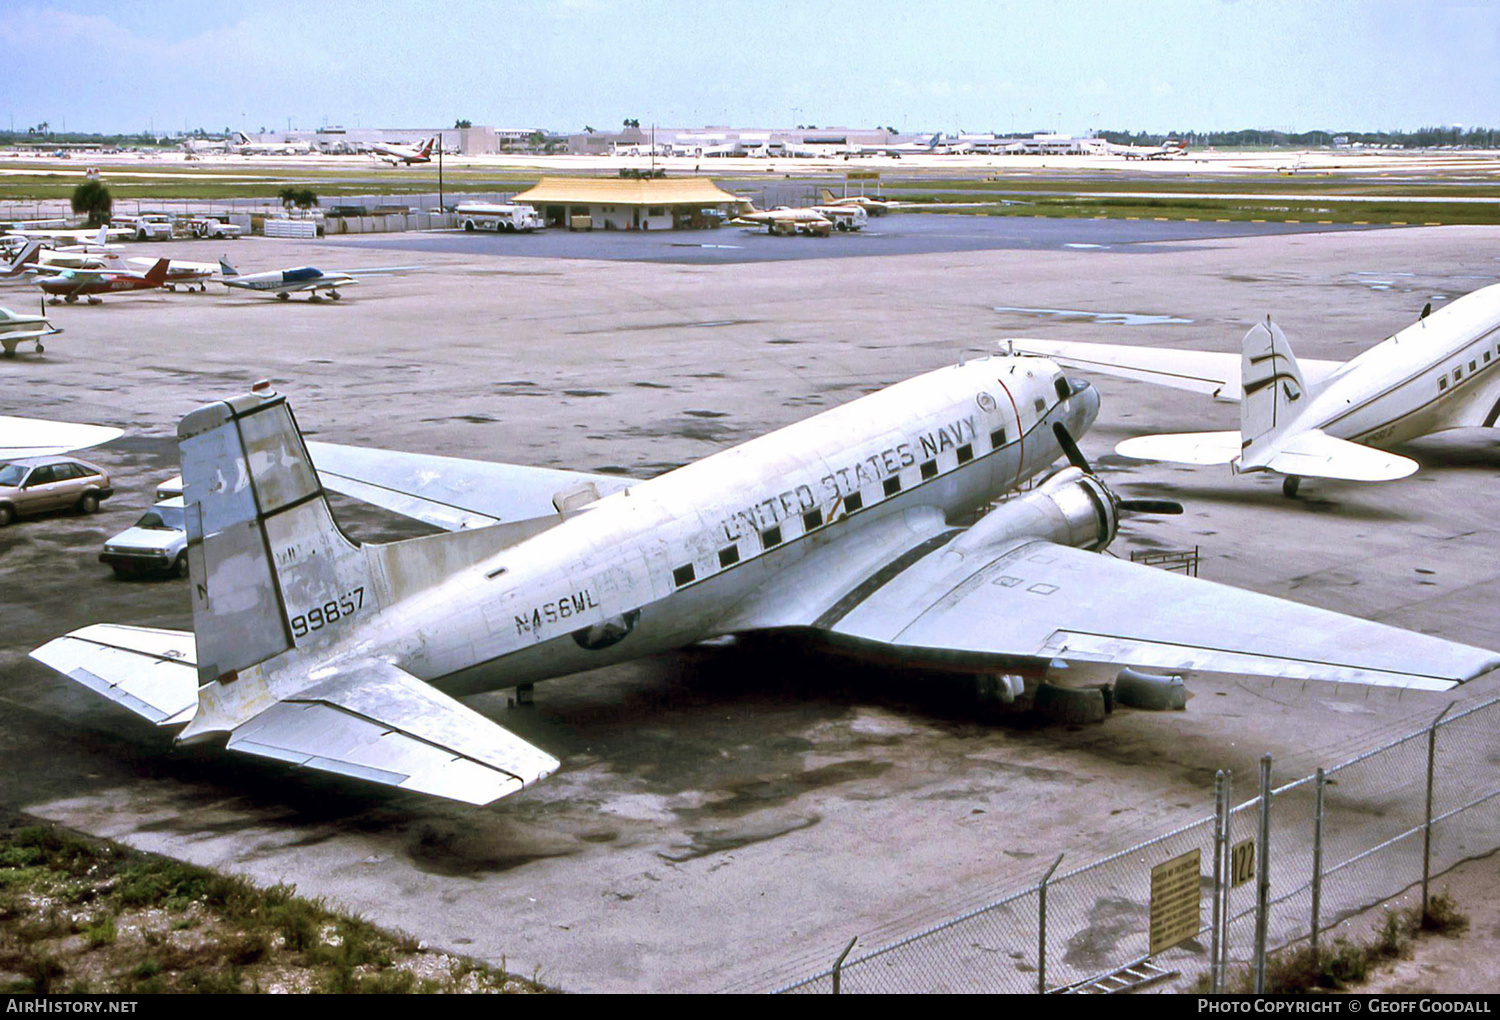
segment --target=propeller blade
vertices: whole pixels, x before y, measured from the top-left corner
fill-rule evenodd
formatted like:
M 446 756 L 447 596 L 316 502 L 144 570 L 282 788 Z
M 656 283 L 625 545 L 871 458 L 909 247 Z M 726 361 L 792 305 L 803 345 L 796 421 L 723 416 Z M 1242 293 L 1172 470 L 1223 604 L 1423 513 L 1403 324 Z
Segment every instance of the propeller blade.
M 1065 426 L 1060 422 L 1055 422 L 1053 426 L 1054 433 L 1066 457 L 1071 464 L 1087 474 L 1093 475 L 1094 471 Z
M 1118 506 L 1120 510 L 1138 513 L 1147 513 L 1177 515 L 1184 513 L 1184 507 L 1177 501 L 1153 499 L 1127 499 L 1118 501 Z

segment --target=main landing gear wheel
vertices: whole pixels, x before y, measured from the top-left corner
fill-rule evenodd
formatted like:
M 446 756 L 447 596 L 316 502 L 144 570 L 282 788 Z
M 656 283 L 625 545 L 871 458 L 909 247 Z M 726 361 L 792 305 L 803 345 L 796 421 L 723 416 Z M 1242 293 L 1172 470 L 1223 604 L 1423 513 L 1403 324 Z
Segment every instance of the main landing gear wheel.
M 279 300 L 286 301 L 290 299 L 290 294 L 286 292 L 281 292 L 276 295 Z
M 1301 480 L 1299 476 L 1292 475 L 1285 478 L 1282 485 L 1283 494 L 1288 498 L 1295 498 L 1299 488 Z
M 77 299 L 77 294 L 67 294 L 63 299 L 66 303 L 71 304 L 76 303 Z
M 336 290 L 330 290 L 328 293 L 328 297 L 333 300 L 339 300 L 341 296 Z
M 309 294 L 308 302 L 319 302 L 323 299 L 318 293 L 314 292 Z
M 36 342 L 35 349 L 36 353 L 43 353 L 45 350 L 45 346 L 40 342 Z M 6 352 L 8 356 L 14 356 L 14 349 Z

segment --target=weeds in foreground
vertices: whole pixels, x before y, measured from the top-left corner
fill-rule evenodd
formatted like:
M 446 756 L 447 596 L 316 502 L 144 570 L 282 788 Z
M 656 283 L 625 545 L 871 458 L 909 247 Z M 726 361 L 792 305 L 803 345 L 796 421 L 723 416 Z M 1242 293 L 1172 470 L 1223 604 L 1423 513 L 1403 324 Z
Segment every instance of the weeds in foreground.
M 1409 908 L 1387 910 L 1380 928 L 1369 942 L 1359 943 L 1340 936 L 1316 951 L 1309 944 L 1301 944 L 1268 957 L 1265 984 L 1267 995 L 1289 994 L 1320 990 L 1340 991 L 1364 983 L 1378 965 L 1409 957 L 1415 937 L 1420 933 L 1457 937 L 1468 928 L 1469 922 L 1447 890 L 1430 898 L 1425 915 L 1420 904 Z M 1226 991 L 1233 993 L 1251 993 L 1254 987 L 1253 973 L 1248 967 L 1235 971 L 1226 983 Z M 1203 974 L 1194 989 L 1200 993 L 1208 990 L 1208 976 Z

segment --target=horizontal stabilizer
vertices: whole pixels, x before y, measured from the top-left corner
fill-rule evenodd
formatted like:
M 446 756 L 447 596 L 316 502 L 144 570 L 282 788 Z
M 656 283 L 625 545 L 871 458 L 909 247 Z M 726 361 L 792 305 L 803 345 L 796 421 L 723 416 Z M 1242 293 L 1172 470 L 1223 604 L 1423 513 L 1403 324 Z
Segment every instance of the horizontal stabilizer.
M 92 625 L 57 638 L 32 651 L 30 656 L 158 725 L 165 726 L 188 722 L 199 704 L 195 638 L 190 632 L 106 624 Z
M 1267 467 L 1282 474 L 1356 481 L 1388 481 L 1408 476 L 1418 469 L 1418 463 L 1412 459 L 1330 436 L 1319 430 L 1310 430 L 1292 435 L 1266 462 Z
M 1241 434 L 1237 431 L 1147 435 L 1122 441 L 1114 448 L 1118 454 L 1135 459 L 1205 465 L 1224 464 L 1232 461 L 1241 453 Z
M 228 748 L 311 768 L 481 806 L 545 778 L 559 766 L 558 760 L 406 672 L 377 659 L 353 665 L 275 705 L 233 730 Z
M 9 459 L 58 454 L 102 444 L 123 435 L 123 429 L 77 423 L 0 415 L 0 459 Z
M 986 556 L 954 556 L 948 547 L 936 549 L 895 576 L 865 585 L 840 607 L 840 617 L 818 620 L 818 626 L 861 647 L 884 648 L 886 654 L 983 666 L 993 658 L 1094 663 L 1324 681 L 1441 691 L 1500 666 L 1498 653 L 1045 541 L 1018 541 Z
M 552 497 L 589 481 L 601 497 L 631 485 L 631 479 L 561 470 L 317 442 L 306 443 L 323 487 L 451 531 L 559 515 Z

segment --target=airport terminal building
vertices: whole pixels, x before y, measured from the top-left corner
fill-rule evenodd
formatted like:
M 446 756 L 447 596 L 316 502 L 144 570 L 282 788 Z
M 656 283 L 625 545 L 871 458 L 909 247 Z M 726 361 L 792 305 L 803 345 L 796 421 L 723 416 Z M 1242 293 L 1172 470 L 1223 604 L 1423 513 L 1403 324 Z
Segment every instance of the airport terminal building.
M 515 196 L 514 201 L 534 206 L 550 226 L 565 226 L 575 229 L 640 230 L 692 229 L 719 225 L 739 199 L 705 178 L 543 178 L 536 186 Z

